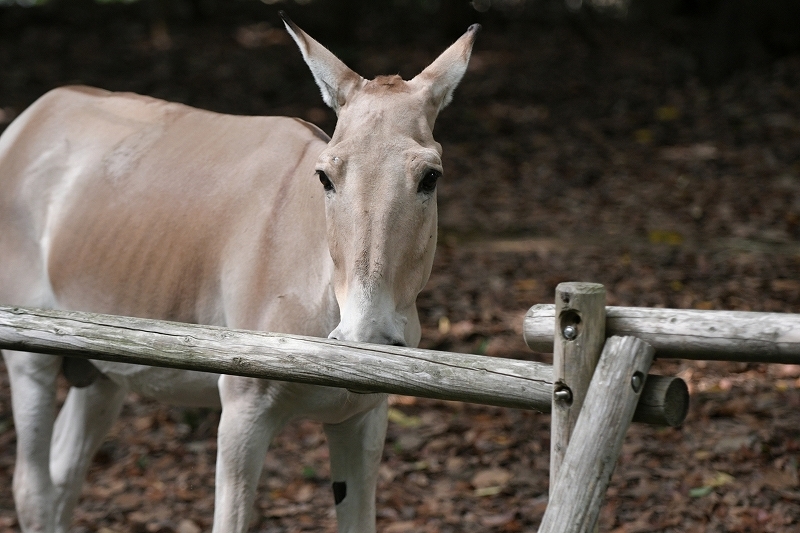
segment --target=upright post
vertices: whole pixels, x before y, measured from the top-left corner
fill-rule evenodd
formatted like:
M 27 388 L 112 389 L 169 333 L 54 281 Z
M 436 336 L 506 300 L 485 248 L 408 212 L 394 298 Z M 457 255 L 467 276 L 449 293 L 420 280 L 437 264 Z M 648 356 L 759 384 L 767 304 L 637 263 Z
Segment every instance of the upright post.
M 619 455 L 627 428 L 630 424 L 649 369 L 654 355 L 654 349 L 647 343 L 634 337 L 612 337 L 607 341 L 587 394 L 585 406 L 581 411 L 573 435 L 558 476 L 555 480 L 551 479 L 550 498 L 538 533 L 587 533 L 595 528 L 600 508 Z
M 605 290 L 602 284 L 577 282 L 560 283 L 556 289 L 556 304 L 553 361 L 554 380 L 551 427 L 551 448 L 550 479 L 551 489 L 558 476 L 558 472 L 564 458 L 571 435 L 585 398 L 587 390 L 605 342 Z

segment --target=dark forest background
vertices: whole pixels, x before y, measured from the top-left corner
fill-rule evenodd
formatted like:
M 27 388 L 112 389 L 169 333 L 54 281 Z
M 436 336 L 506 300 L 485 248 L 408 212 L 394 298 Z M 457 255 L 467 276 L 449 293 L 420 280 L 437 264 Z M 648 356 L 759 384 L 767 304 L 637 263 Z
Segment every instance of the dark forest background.
M 475 21 L 482 24 L 467 74 L 434 131 L 443 146 L 445 174 L 439 185 L 440 238 L 432 278 L 418 298 L 425 348 L 548 361 L 550 355 L 530 353 L 521 338 L 522 316 L 532 304 L 553 302 L 555 285 L 563 281 L 594 281 L 606 285 L 609 305 L 800 312 L 800 2 L 792 0 L 436 0 L 265 2 L 254 0 L 144 0 L 134 1 L 50 0 L 36 6 L 0 5 L 0 131 L 46 90 L 73 82 L 140 93 L 225 113 L 298 115 L 332 133 L 336 116 L 324 106 L 308 70 L 276 15 L 279 8 L 366 78 L 389 73 L 414 76 Z M 791 532 L 800 528 L 800 366 L 657 360 L 654 371 L 685 378 L 693 395 L 690 413 L 682 428 L 631 427 L 601 515 L 600 530 L 619 532 Z M 549 417 L 530 412 L 394 396 L 378 491 L 379 532 L 535 531 L 547 504 Z M 75 520 L 75 532 L 194 533 L 211 529 L 217 412 L 171 408 L 133 397 L 93 464 Z M 276 532 L 335 531 L 324 435 L 317 425 L 301 422 L 291 426 L 276 440 L 265 463 L 252 530 Z M 6 372 L 0 368 L 0 531 L 18 531 L 10 490 L 15 440 Z

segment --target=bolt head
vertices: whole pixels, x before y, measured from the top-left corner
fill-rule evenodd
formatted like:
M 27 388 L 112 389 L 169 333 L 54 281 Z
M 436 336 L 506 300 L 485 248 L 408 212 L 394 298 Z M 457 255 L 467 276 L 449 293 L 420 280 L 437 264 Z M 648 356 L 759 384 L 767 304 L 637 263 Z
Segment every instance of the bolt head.
M 568 340 L 572 340 L 576 338 L 578 333 L 576 327 L 572 325 L 567 325 L 563 330 L 563 336 Z
M 637 394 L 641 390 L 644 380 L 642 374 L 639 372 L 635 372 L 631 379 L 631 384 L 633 389 Z
M 554 391 L 554 395 L 555 399 L 564 402 L 571 402 L 572 398 L 572 393 L 568 388 L 565 388 Z

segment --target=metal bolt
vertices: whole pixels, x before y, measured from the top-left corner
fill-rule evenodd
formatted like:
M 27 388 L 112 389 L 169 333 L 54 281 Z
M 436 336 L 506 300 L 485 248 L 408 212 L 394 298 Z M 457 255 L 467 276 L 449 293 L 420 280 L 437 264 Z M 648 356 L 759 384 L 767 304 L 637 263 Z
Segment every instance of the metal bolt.
M 567 402 L 571 401 L 572 397 L 571 391 L 567 388 L 563 388 L 555 391 L 554 395 L 557 401 L 558 400 Z
M 573 325 L 569 325 L 563 328 L 563 336 L 568 340 L 572 340 L 576 338 L 577 336 L 577 328 Z
M 633 389 L 637 394 L 641 390 L 644 380 L 641 372 L 635 372 L 631 379 L 631 384 Z

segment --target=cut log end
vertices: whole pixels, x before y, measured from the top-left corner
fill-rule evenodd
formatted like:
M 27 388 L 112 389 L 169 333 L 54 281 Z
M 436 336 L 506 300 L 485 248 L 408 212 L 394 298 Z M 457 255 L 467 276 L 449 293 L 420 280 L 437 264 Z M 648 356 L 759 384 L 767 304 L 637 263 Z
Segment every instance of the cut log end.
M 661 426 L 678 427 L 683 423 L 688 413 L 689 405 L 689 394 L 688 387 L 683 379 L 670 376 L 648 375 L 633 418 L 634 422 L 644 423 Z

